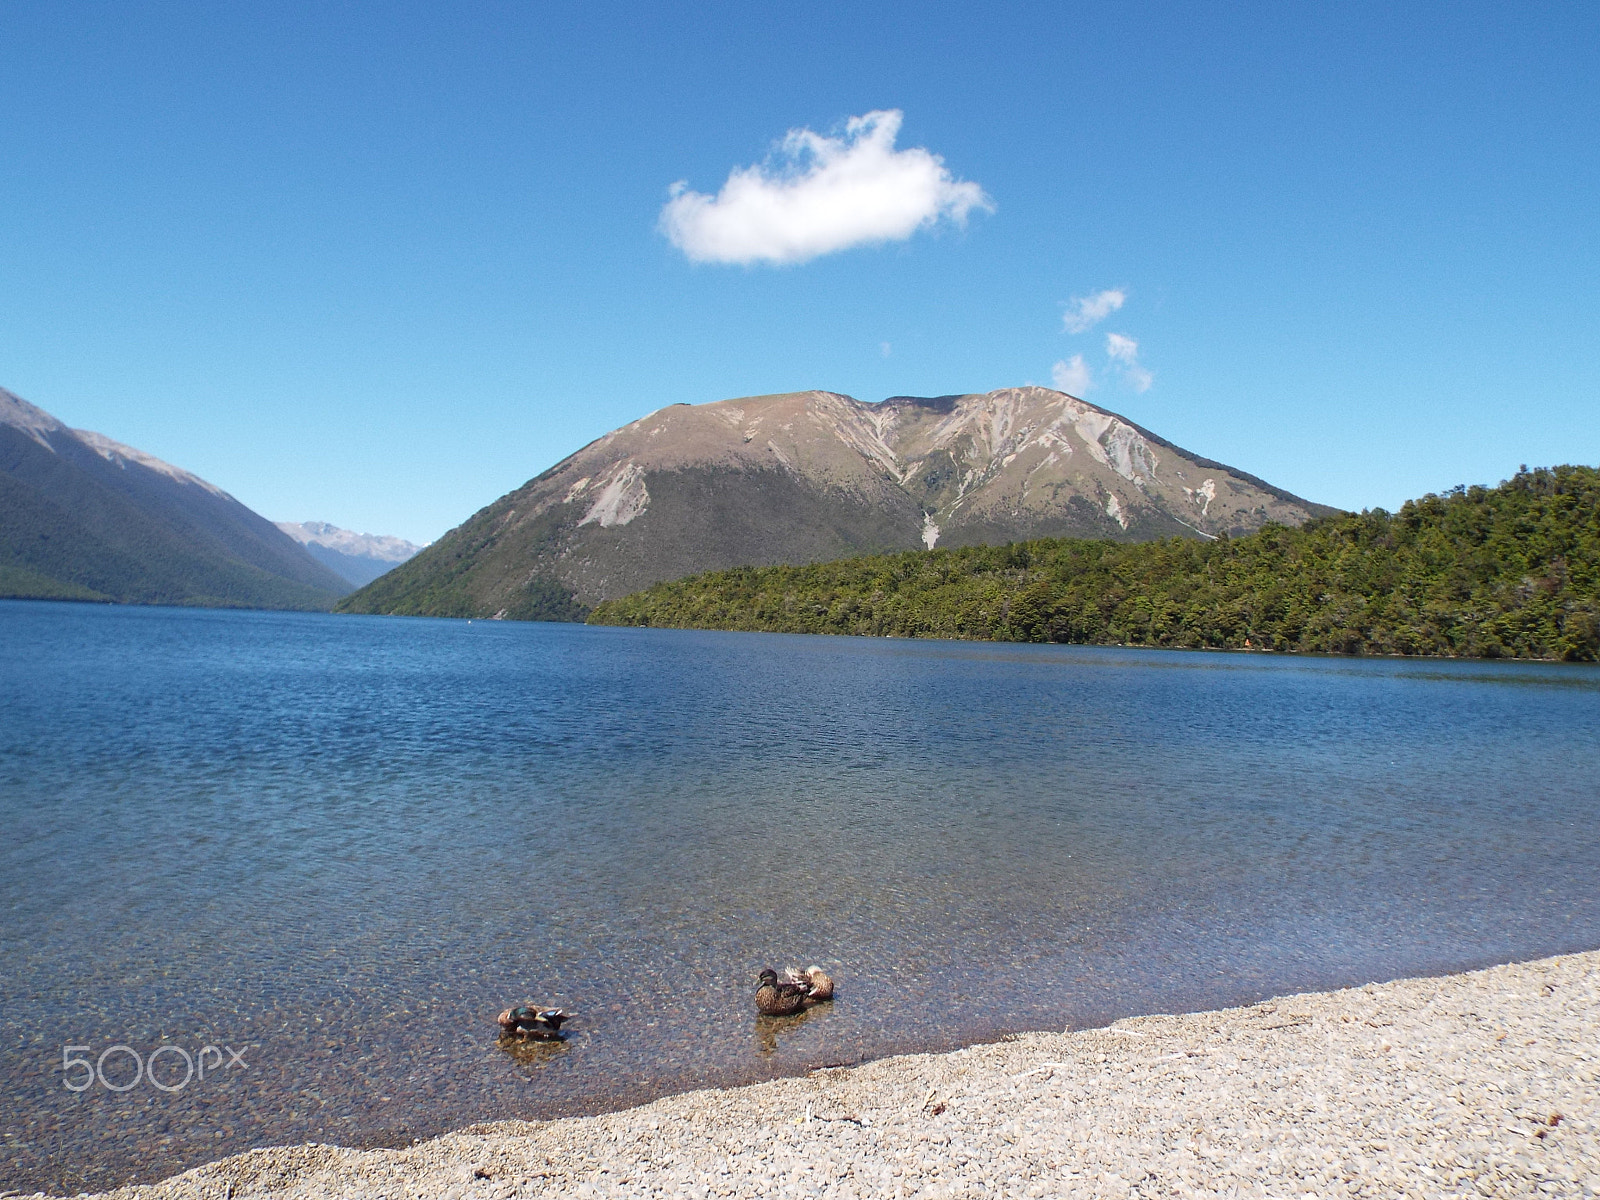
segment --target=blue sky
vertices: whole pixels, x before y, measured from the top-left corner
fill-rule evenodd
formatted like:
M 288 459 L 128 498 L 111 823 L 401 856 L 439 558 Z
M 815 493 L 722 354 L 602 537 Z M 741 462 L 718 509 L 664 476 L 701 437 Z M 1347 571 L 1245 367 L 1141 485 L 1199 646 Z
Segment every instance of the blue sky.
M 1091 399 L 1187 447 L 1329 504 L 1384 507 L 1461 482 L 1498 482 L 1522 463 L 1600 462 L 1600 13 L 1594 4 L 1089 5 L 717 6 L 18 3 L 0 6 L 0 384 L 58 415 L 199 472 L 264 514 L 428 541 L 601 433 L 665 404 L 820 386 L 869 400 L 1047 382 L 1080 355 Z M 714 199 L 737 168 L 782 200 L 782 138 L 809 129 L 844 157 L 868 136 L 851 118 L 903 113 L 879 180 L 915 228 L 869 245 L 815 193 L 790 193 L 790 259 L 775 264 L 727 232 L 740 213 Z M 727 221 L 669 237 L 660 220 L 678 181 Z M 1065 328 L 1071 302 L 1115 290 L 1124 302 L 1078 334 Z M 790 185 L 827 164 L 790 162 Z

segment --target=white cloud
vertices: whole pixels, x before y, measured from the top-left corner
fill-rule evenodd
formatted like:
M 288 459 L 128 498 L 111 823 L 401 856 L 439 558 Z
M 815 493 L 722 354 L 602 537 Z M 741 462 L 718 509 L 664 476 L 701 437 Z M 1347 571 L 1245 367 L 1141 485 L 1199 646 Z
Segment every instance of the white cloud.
M 1091 372 L 1080 353 L 1068 360 L 1056 362 L 1052 369 L 1052 378 L 1056 389 L 1080 398 L 1093 388 L 1093 382 Z
M 1138 342 L 1134 339 L 1118 333 L 1108 333 L 1106 340 L 1106 354 L 1120 367 L 1124 381 L 1136 391 L 1142 393 L 1148 390 L 1153 384 L 1153 374 L 1138 362 Z
M 659 219 L 660 230 L 693 261 L 727 263 L 797 263 L 859 245 L 903 240 L 945 218 L 961 226 L 973 210 L 993 211 L 994 204 L 977 183 L 954 179 L 941 158 L 923 148 L 894 149 L 903 116 L 900 110 L 886 110 L 850 118 L 841 137 L 830 137 L 805 129 L 792 130 L 776 148 L 770 163 L 734 169 L 716 196 L 688 190 L 685 182 L 674 184 Z
M 1121 289 L 1106 289 L 1085 297 L 1074 297 L 1063 316 L 1063 326 L 1067 332 L 1076 334 L 1085 332 L 1110 314 L 1120 309 L 1126 301 L 1126 293 Z
M 882 357 L 886 358 L 891 356 L 892 352 L 892 347 L 891 343 L 887 341 L 880 342 L 880 353 Z

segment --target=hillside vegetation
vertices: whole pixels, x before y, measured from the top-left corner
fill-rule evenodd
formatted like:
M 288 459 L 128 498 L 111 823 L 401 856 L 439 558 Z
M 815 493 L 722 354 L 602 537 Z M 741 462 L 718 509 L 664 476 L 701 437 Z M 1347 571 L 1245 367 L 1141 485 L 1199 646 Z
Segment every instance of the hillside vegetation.
M 311 556 L 288 535 L 226 493 L 192 473 L 93 431 L 71 429 L 51 414 L 0 387 L 0 598 L 79 600 L 120 603 L 324 610 L 350 589 L 343 579 Z
M 660 584 L 595 608 L 590 623 L 687 628 L 1340 653 L 1546 658 L 1591 661 L 1600 656 L 1600 471 L 1585 466 L 1526 470 L 1496 488 L 1470 487 L 1407 502 L 1397 514 L 1379 510 L 1317 518 L 1298 528 L 1271 525 L 1252 535 L 1203 542 L 1180 538 L 1137 544 L 1061 539 L 863 557 L 807 566 L 732 569 Z
M 266 521 L 232 499 L 178 483 L 136 465 L 121 469 L 62 437 L 60 450 L 46 449 L 0 425 L 0 598 L 72 599 L 121 603 L 326 610 L 348 586 Z

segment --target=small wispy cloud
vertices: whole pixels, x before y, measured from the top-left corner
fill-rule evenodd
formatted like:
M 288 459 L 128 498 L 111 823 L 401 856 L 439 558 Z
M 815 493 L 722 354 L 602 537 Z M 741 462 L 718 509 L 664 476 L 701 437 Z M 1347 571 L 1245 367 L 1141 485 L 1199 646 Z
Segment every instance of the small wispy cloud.
M 902 240 L 943 220 L 962 226 L 974 210 L 993 211 L 994 203 L 977 183 L 954 178 L 941 157 L 921 148 L 894 148 L 904 115 L 900 110 L 881 110 L 849 119 L 841 136 L 826 136 L 807 129 L 790 130 L 765 164 L 733 169 L 716 196 L 689 190 L 685 181 L 674 184 L 659 219 L 659 228 L 691 261 L 742 264 L 758 263 L 793 264 L 856 246 Z
M 1077 334 L 1085 332 L 1122 307 L 1126 300 L 1126 292 L 1121 289 L 1107 289 L 1082 297 L 1075 297 L 1068 305 L 1063 315 L 1063 326 L 1066 332 Z
M 1121 334 L 1109 333 L 1106 338 L 1106 354 L 1113 360 L 1129 366 L 1137 362 L 1138 342 L 1134 339 Z
M 886 358 L 890 357 L 892 353 L 892 344 L 887 341 L 882 341 L 879 347 L 881 357 Z
M 1093 388 L 1092 373 L 1081 354 L 1074 354 L 1070 360 L 1057 361 L 1052 368 L 1052 379 L 1056 389 L 1080 398 Z
M 1142 393 L 1148 390 L 1153 384 L 1153 373 L 1138 362 L 1139 345 L 1135 339 L 1116 333 L 1108 333 L 1106 339 L 1106 353 L 1115 365 L 1120 368 L 1124 381 L 1136 391 Z

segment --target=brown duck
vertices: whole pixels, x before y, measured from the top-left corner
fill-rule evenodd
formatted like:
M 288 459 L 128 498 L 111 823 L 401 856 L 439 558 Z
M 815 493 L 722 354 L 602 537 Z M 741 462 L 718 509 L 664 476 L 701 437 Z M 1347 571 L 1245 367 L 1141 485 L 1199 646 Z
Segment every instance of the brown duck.
M 777 972 L 767 967 L 760 973 L 758 986 L 755 996 L 756 1006 L 760 1014 L 771 1016 L 785 1016 L 799 1012 L 805 1005 L 810 991 L 809 984 L 779 980 Z
M 802 986 L 807 989 L 807 1003 L 816 1003 L 834 999 L 834 980 L 818 966 L 813 965 L 802 971 L 796 968 L 787 968 L 784 977 L 786 982 Z

